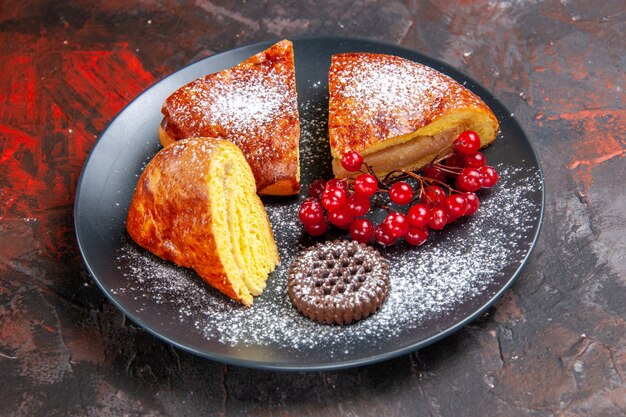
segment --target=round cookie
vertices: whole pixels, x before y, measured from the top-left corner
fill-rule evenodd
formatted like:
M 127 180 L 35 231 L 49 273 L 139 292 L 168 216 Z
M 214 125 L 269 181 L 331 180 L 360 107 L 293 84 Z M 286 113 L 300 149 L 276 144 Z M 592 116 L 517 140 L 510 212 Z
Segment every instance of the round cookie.
M 383 302 L 389 289 L 388 265 L 378 251 L 371 247 L 354 241 L 334 240 L 336 241 L 320 243 L 303 252 L 294 262 L 289 270 L 288 285 L 289 295 L 294 306 L 305 316 L 320 322 L 330 324 L 348 324 L 364 318 L 375 312 Z

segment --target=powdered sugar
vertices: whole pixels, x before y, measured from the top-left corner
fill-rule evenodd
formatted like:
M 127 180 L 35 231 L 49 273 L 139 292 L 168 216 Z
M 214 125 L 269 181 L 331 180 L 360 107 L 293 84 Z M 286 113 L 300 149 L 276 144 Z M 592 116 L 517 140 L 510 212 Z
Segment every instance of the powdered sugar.
M 207 75 L 180 88 L 167 98 L 162 110 L 165 116 L 166 131 L 179 138 L 196 136 L 226 138 L 242 149 L 258 180 L 265 181 L 275 180 L 261 173 L 263 164 L 279 164 L 295 152 L 298 126 L 298 119 L 295 77 L 290 43 L 280 42 L 230 69 Z
M 334 55 L 329 76 L 330 100 L 330 113 L 335 115 L 330 122 L 331 137 L 336 140 L 334 152 L 341 154 L 350 149 L 364 149 L 373 144 L 413 132 L 455 108 L 481 108 L 485 106 L 478 97 L 449 77 L 427 66 L 400 57 L 379 54 L 349 53 Z M 349 142 L 346 137 L 352 138 Z
M 222 81 L 211 81 L 211 88 L 206 87 L 203 80 L 197 81 L 188 86 L 187 90 L 183 92 L 188 101 L 184 103 L 176 102 L 177 106 L 170 106 L 170 113 L 173 118 L 184 118 L 190 125 L 199 124 L 196 129 L 201 130 L 213 125 L 227 126 L 230 130 L 243 134 L 250 133 L 259 127 L 269 123 L 285 111 L 285 103 L 287 79 L 285 75 L 272 71 L 264 73 L 252 72 L 247 73 L 245 78 L 230 79 L 221 74 L 215 74 L 211 77 Z
M 420 108 L 424 105 L 439 101 L 448 93 L 450 84 L 455 82 L 431 68 L 396 57 L 385 56 L 383 61 L 371 61 L 360 59 L 346 61 L 346 66 L 336 75 L 337 88 L 347 101 L 360 116 L 364 112 L 369 114 L 405 112 L 420 114 Z
M 522 163 L 518 166 L 495 165 L 502 178 L 493 190 L 480 193 L 482 206 L 473 217 L 461 220 L 437 233 L 423 246 L 414 249 L 403 243 L 381 251 L 390 265 L 391 286 L 386 300 L 380 310 L 371 317 L 350 326 L 332 326 L 319 324 L 301 316 L 291 304 L 287 291 L 287 272 L 295 257 L 305 248 L 318 242 L 304 235 L 297 218 L 297 207 L 303 196 L 298 200 L 273 199 L 265 205 L 274 230 L 282 263 L 269 278 L 265 292 L 255 300 L 251 308 L 242 307 L 209 287 L 192 272 L 156 258 L 131 242 L 125 242 L 117 260 L 117 266 L 127 281 L 113 291 L 119 299 L 129 298 L 140 301 L 148 321 L 155 305 L 163 305 L 172 316 L 158 319 L 182 326 L 190 332 L 229 346 L 268 346 L 305 351 L 324 345 L 330 355 L 346 355 L 365 343 L 389 343 L 406 332 L 418 332 L 444 317 L 457 314 L 460 307 L 487 300 L 504 285 L 524 260 L 536 229 L 540 209 L 536 201 L 541 188 L 540 172 Z M 302 105 L 302 165 L 304 190 L 313 178 L 328 170 L 330 157 L 323 131 L 326 125 L 322 113 L 325 97 Z

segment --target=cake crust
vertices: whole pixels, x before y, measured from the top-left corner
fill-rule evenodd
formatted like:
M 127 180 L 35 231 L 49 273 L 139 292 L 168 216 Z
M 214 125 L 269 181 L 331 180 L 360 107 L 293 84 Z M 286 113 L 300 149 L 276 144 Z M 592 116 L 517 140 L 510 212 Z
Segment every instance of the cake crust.
M 291 41 L 283 40 L 234 67 L 198 79 L 180 88 L 167 98 L 162 107 L 164 117 L 159 130 L 159 137 L 163 147 L 186 137 L 214 137 L 226 139 L 234 143 L 241 149 L 253 171 L 257 185 L 257 190 L 260 194 L 283 195 L 297 194 L 300 188 L 299 175 L 299 143 L 300 129 L 295 78 L 293 47 Z

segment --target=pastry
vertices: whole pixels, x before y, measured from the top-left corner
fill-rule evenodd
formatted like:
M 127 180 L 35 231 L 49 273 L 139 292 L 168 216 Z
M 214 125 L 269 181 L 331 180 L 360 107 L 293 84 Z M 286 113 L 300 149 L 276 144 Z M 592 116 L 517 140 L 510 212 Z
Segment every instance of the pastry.
M 427 66 L 395 56 L 366 53 L 346 53 L 333 56 L 329 74 L 329 135 L 334 174 L 339 178 L 350 175 L 342 168 L 340 160 L 343 154 L 349 151 L 359 152 L 378 175 L 384 175 L 392 171 L 402 169 L 414 170 L 426 166 L 437 157 L 447 155 L 452 149 L 452 144 L 461 131 L 472 130 L 479 134 L 482 146 L 486 146 L 495 140 L 499 124 L 494 114 L 479 97 L 447 76 Z
M 232 142 L 210 138 L 189 138 L 175 143 L 159 151 L 146 167 L 140 177 L 130 205 L 126 227 L 131 238 L 141 246 L 156 255 L 180 266 L 192 268 L 209 284 L 230 297 L 247 305 L 251 305 L 255 296 L 262 294 L 269 273 L 274 270 L 279 261 L 277 249 L 269 222 L 263 205 L 256 193 L 255 181 L 250 168 L 241 151 Z
M 328 324 L 348 324 L 362 319 L 377 311 L 386 297 L 389 287 L 389 277 L 387 264 L 381 255 L 373 248 L 357 242 L 337 240 L 318 244 L 302 253 L 291 266 L 288 279 L 288 291 L 293 304 L 303 315 L 313 320 Z
M 234 67 L 200 78 L 180 88 L 167 98 L 162 107 L 163 118 L 159 131 L 160 140 L 163 146 L 187 137 L 215 137 L 227 139 L 237 145 L 242 151 L 251 167 L 256 180 L 259 194 L 280 195 L 298 194 L 300 188 L 299 175 L 299 144 L 300 128 L 297 102 L 293 48 L 291 41 L 283 40 Z

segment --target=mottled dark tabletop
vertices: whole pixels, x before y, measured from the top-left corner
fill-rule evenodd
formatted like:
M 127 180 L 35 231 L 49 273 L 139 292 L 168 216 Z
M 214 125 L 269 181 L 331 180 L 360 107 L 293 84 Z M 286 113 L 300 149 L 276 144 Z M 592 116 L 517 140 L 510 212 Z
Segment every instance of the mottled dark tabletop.
M 440 1 L 357 1 L 293 2 L 243 1 L 66 1 L 4 0 L 0 10 L 0 416 L 80 415 L 351 416 L 618 416 L 626 414 L 626 158 L 626 2 L 570 0 Z M 523 126 L 539 154 L 545 176 L 546 200 L 544 224 L 537 246 L 516 284 L 482 317 L 454 335 L 414 353 L 373 365 L 335 372 L 293 373 L 262 371 L 220 364 L 176 349 L 138 328 L 107 301 L 87 272 L 77 247 L 72 213 L 78 177 L 95 140 L 112 118 L 130 101 L 150 85 L 188 63 L 234 47 L 273 39 L 332 35 L 367 38 L 403 46 L 444 61 L 473 77 L 507 106 Z

